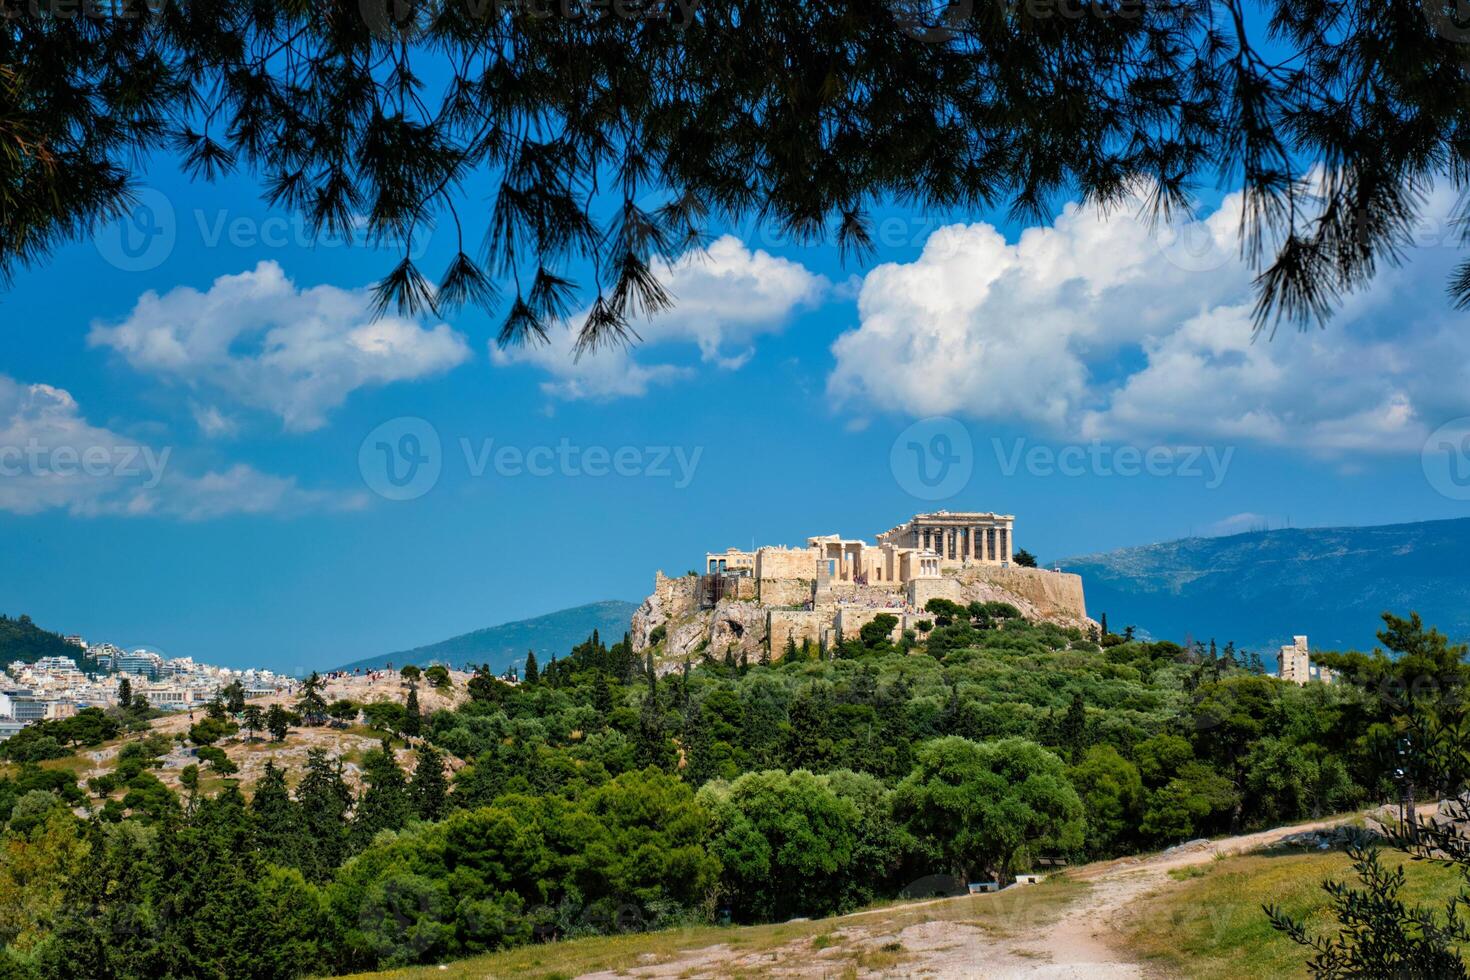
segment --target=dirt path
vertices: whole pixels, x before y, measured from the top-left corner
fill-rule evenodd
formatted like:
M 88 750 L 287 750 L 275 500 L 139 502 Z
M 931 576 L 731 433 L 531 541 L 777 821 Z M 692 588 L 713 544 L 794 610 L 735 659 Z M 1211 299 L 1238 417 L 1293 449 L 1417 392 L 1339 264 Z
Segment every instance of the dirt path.
M 831 919 L 828 932 L 766 949 L 744 949 L 729 943 L 683 952 L 673 958 L 620 973 L 590 974 L 599 980 L 630 976 L 653 978 L 755 976 L 788 977 L 847 977 L 1002 978 L 1010 980 L 1113 980 L 1162 977 L 1158 970 L 1138 962 L 1123 942 L 1121 929 L 1130 907 L 1145 896 L 1177 884 L 1170 871 L 1265 848 L 1289 835 L 1331 828 L 1346 821 L 1339 817 L 1213 841 L 1196 841 L 1157 854 L 1096 863 L 1069 871 L 1068 877 L 1089 887 L 1059 901 L 1050 889 L 1012 888 L 1001 894 L 937 900 L 869 911 Z

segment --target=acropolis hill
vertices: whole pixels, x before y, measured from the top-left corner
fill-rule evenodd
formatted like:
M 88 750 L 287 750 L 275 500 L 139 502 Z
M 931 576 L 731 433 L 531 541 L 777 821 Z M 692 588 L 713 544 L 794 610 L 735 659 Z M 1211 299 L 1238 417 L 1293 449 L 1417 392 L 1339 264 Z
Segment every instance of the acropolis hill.
M 807 537 L 805 547 L 763 546 L 749 552 L 733 548 L 704 555 L 704 572 L 673 579 L 657 572 L 654 590 L 632 617 L 632 640 L 638 652 L 654 646 L 661 657 L 678 658 L 705 651 L 721 656 L 731 649 L 755 657 L 765 650 L 778 659 L 789 642 L 827 648 L 843 637 L 851 637 L 881 613 L 891 614 L 897 620 L 892 639 L 930 616 L 922 610 L 932 598 L 945 598 L 959 603 L 999 601 L 1014 604 L 1026 618 L 1085 628 L 1092 625 L 1086 614 L 1081 578 L 1077 575 L 1018 566 L 1011 560 L 1014 516 L 993 513 L 939 511 L 920 515 L 876 536 L 876 543 L 830 535 Z

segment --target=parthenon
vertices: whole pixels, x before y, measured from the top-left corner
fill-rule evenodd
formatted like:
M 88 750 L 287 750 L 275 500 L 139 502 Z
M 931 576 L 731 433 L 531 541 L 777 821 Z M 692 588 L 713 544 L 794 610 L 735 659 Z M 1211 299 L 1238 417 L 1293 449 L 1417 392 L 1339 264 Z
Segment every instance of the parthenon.
M 733 548 L 705 554 L 705 573 L 712 575 L 749 575 L 758 580 L 789 577 L 807 578 L 814 581 L 901 587 L 913 579 L 939 577 L 943 569 L 982 565 L 1010 566 L 1014 516 L 989 512 L 955 512 L 941 511 L 914 516 L 905 523 L 877 535 L 875 544 L 834 534 L 807 537 L 805 548 L 763 547 L 750 552 Z M 781 574 L 771 574 L 779 563 Z M 809 565 L 803 575 L 800 565 Z

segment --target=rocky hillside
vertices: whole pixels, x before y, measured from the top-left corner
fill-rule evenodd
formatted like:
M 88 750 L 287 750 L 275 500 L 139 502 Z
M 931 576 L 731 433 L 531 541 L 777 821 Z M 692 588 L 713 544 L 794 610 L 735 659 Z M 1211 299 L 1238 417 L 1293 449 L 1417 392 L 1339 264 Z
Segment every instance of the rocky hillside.
M 1131 623 L 1155 637 L 1177 640 L 1212 638 L 1271 653 L 1294 634 L 1307 633 L 1314 648 L 1372 648 L 1381 611 L 1416 612 L 1456 640 L 1470 639 L 1470 568 L 1464 558 L 1470 546 L 1470 518 L 1406 524 L 1363 527 L 1282 529 L 1216 538 L 1193 538 L 1062 560 L 1060 567 L 1083 576 L 1091 615 L 1106 613 L 1113 631 Z
M 391 662 L 395 668 L 411 663 L 423 666 L 436 662 L 454 666 L 486 664 L 496 673 L 523 662 L 527 651 L 534 650 L 543 663 L 552 655 L 564 656 L 576 645 L 587 639 L 594 629 L 609 639 L 620 638 L 628 629 L 636 604 L 618 600 L 605 600 L 471 632 L 429 645 L 354 661 L 334 670 L 379 669 Z

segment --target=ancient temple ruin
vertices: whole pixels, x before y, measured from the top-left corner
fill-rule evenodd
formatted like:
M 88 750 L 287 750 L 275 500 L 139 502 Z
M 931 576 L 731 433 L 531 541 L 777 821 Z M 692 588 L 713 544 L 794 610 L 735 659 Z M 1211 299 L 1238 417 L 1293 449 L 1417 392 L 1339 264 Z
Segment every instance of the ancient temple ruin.
M 762 648 L 776 656 L 788 642 L 830 645 L 886 612 L 895 618 L 894 638 L 924 619 L 924 608 L 931 599 L 1010 602 L 1030 618 L 1088 627 L 1080 578 L 1070 574 L 1016 566 L 1012 560 L 1015 516 L 992 512 L 944 510 L 917 515 L 870 540 L 831 534 L 809 536 L 801 546 L 773 545 L 705 553 L 703 572 L 675 579 L 657 573 L 654 592 L 634 616 L 632 635 L 637 650 L 661 642 L 668 654 L 683 655 L 698 646 L 722 650 L 734 645 L 750 653 Z

